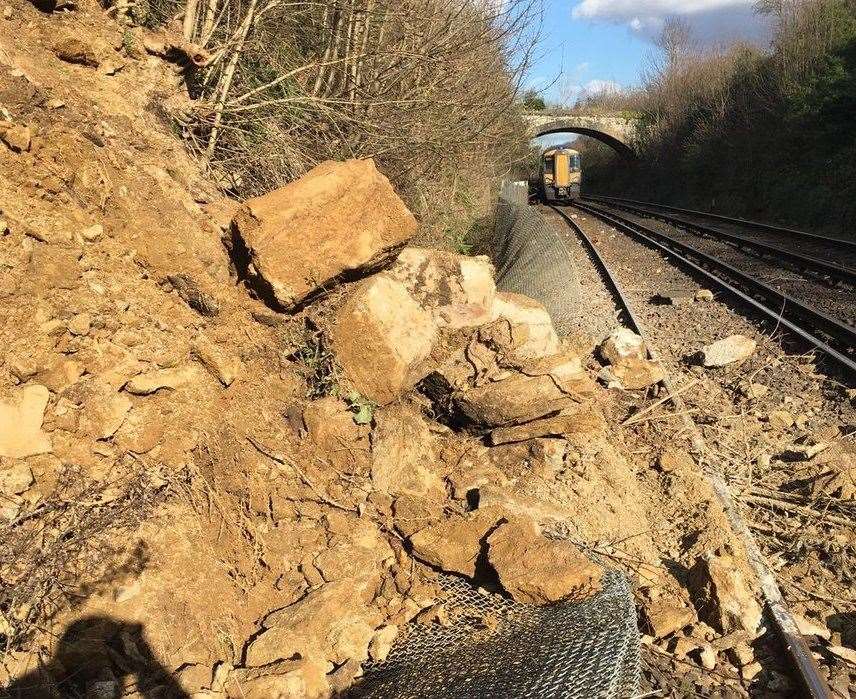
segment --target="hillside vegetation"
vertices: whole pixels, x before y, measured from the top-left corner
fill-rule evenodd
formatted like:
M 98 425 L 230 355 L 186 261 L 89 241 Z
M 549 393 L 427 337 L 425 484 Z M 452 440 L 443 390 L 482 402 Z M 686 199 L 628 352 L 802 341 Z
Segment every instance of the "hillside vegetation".
M 152 0 L 145 13 L 114 0 L 128 22 L 157 27 L 180 23 L 184 39 L 209 56 L 188 84 L 192 105 L 167 116 L 179 124 L 189 147 L 209 163 L 211 171 L 225 189 L 239 197 L 262 193 L 302 175 L 326 159 L 373 158 L 421 219 L 449 228 L 456 213 L 464 215 L 486 192 L 487 179 L 518 158 L 527 143 L 516 106 L 522 75 L 529 64 L 540 15 L 540 0 L 516 0 L 501 3 L 477 0 L 335 0 L 284 2 L 280 0 Z
M 624 195 L 845 233 L 856 223 L 856 100 L 856 3 L 851 0 L 768 0 L 758 10 L 774 15 L 776 32 L 769 52 L 742 45 L 715 51 L 696 51 L 680 26 L 667 27 L 662 43 L 665 57 L 653 72 L 645 88 L 627 99 L 642 115 L 639 135 L 640 163 L 629 167 L 600 145 L 587 147 L 588 191 Z

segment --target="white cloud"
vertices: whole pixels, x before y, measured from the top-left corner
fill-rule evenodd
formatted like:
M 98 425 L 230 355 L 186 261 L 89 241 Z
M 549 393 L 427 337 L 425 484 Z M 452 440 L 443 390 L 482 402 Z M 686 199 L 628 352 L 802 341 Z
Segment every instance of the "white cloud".
M 584 86 L 584 90 L 587 95 L 592 95 L 596 94 L 620 92 L 622 88 L 616 81 L 595 79 L 590 81 Z
M 693 38 L 703 45 L 707 45 L 741 39 L 763 43 L 769 38 L 769 20 L 754 13 L 754 0 L 583 0 L 574 6 L 572 13 L 574 18 L 627 26 L 635 34 L 651 42 L 658 37 L 667 18 L 682 18 L 693 31 Z
M 567 106 L 571 106 L 583 99 L 605 93 L 618 92 L 622 91 L 622 87 L 619 83 L 609 80 L 593 79 L 583 84 L 580 84 L 570 81 L 561 88 L 561 102 Z

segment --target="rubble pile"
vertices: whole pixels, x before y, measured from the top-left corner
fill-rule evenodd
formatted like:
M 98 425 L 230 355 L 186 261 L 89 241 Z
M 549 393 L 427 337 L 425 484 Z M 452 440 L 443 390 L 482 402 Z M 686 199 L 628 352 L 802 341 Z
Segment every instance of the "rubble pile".
M 195 697 L 328 697 L 357 682 L 367 660 L 382 660 L 411 623 L 450 623 L 436 580 L 440 573 L 463 576 L 490 593 L 537 605 L 582 600 L 598 592 L 605 565 L 623 566 L 633 577 L 653 633 L 666 646 L 704 628 L 704 667 L 726 663 L 723 636 L 755 637 L 756 605 L 732 541 L 703 479 L 680 459 L 652 455 L 652 470 L 635 473 L 617 431 L 622 401 L 639 401 L 663 376 L 637 336 L 619 328 L 595 352 L 559 337 L 544 307 L 528 297 L 496 291 L 490 259 L 407 246 L 417 223 L 370 160 L 321 164 L 302 179 L 238 206 L 212 190 L 169 133 L 144 114 L 147 99 L 176 80 L 161 58 L 145 53 L 145 35 L 102 21 L 93 29 L 74 14 L 41 17 L 31 5 L 17 5 L 11 19 L 22 32 L 14 48 L 1 38 L 0 166 L 9 176 L 0 182 L 0 492 L 2 604 L 0 634 L 6 639 L 2 683 L 59 685 L 88 696 L 149 696 L 175 688 Z M 679 551 L 665 524 L 681 516 L 695 533 Z M 57 560 L 29 556 L 35 536 L 63 553 Z M 66 634 L 40 634 L 45 617 Z M 87 532 L 71 546 L 68 532 Z

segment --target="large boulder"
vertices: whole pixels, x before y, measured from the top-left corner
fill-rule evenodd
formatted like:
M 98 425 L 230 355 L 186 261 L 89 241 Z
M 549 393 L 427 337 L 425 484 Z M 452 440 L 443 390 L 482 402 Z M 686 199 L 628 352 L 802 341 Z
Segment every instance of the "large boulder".
M 334 352 L 349 381 L 359 393 L 380 405 L 389 404 L 427 375 L 429 368 L 423 364 L 430 354 L 437 338 L 437 329 L 432 315 L 417 303 L 400 282 L 382 275 L 377 275 L 363 282 L 339 310 L 332 336 Z
M 388 275 L 405 285 L 409 292 L 423 307 L 432 311 L 439 325 L 455 329 L 478 326 L 490 320 L 496 292 L 493 266 L 487 256 L 469 257 L 449 252 L 417 248 L 404 248 L 388 271 Z
M 383 267 L 415 232 L 418 223 L 370 159 L 322 163 L 298 180 L 267 194 L 247 201 L 233 219 L 236 258 L 250 264 L 248 271 L 275 303 L 287 310 L 299 305 L 318 290 L 328 289 L 335 280 Z

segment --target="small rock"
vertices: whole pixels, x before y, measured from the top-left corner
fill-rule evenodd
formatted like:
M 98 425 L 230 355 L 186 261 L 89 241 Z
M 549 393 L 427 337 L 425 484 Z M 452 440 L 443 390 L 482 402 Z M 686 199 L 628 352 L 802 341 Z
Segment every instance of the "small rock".
M 123 69 L 125 66 L 125 62 L 110 60 L 109 59 L 100 64 L 98 68 L 100 73 L 108 76 L 112 76 Z
M 711 670 L 715 669 L 717 662 L 717 654 L 713 647 L 709 644 L 705 643 L 701 647 L 699 654 L 699 661 L 704 669 Z
M 394 625 L 386 625 L 376 631 L 369 644 L 369 655 L 372 660 L 379 662 L 385 661 L 389 653 L 398 634 L 398 627 Z
M 665 373 L 659 364 L 646 359 L 640 359 L 632 357 L 625 357 L 616 363 L 604 368 L 599 372 L 598 377 L 609 388 L 615 388 L 621 390 L 640 390 L 658 383 L 664 379 Z
M 442 480 L 430 469 L 437 459 L 435 448 L 436 439 L 432 436 L 428 424 L 417 411 L 405 407 L 391 406 L 376 415 L 377 426 L 373 434 L 372 443 L 373 460 L 371 470 L 372 485 L 380 492 L 392 495 L 415 495 L 442 500 L 445 496 L 445 487 Z
M 455 403 L 464 415 L 474 423 L 494 427 L 528 422 L 563 411 L 573 412 L 594 395 L 596 387 L 582 366 L 581 360 L 576 354 L 569 352 L 533 362 L 525 367 L 523 373 L 507 373 L 502 379 L 456 392 L 454 396 Z
M 7 496 L 19 495 L 27 491 L 35 481 L 30 467 L 23 463 L 19 463 L 6 470 L 0 470 L 0 492 Z
M 48 100 L 45 104 L 46 107 L 51 110 L 54 110 L 62 108 L 65 106 L 65 102 L 57 98 L 53 98 Z
M 292 658 L 298 652 L 303 658 L 321 651 L 325 659 L 338 664 L 353 658 L 362 661 L 368 658 L 368 646 L 374 633 L 374 627 L 368 623 L 374 613 L 367 607 L 379 584 L 378 565 L 368 571 L 353 571 L 358 576 L 323 584 L 294 603 L 271 613 L 263 621 L 264 628 L 269 630 L 256 637 L 247 651 L 248 664 L 264 665 L 279 659 Z M 278 633 L 273 637 L 267 637 L 275 628 Z
M 830 445 L 826 443 L 818 443 L 813 445 L 805 444 L 791 445 L 781 456 L 782 460 L 789 461 L 809 461 L 819 454 L 828 449 Z
M 410 538 L 414 556 L 427 563 L 448 572 L 458 573 L 473 578 L 476 573 L 476 565 L 481 549 L 481 543 L 485 536 L 503 517 L 502 511 L 497 508 L 482 508 L 465 516 L 454 515 L 443 521 L 416 532 Z
M 18 153 L 30 151 L 32 140 L 32 133 L 30 127 L 17 126 L 11 123 L 0 120 L 0 140 L 14 152 Z
M 88 334 L 91 328 L 91 316 L 87 313 L 81 313 L 72 317 L 67 326 L 70 333 L 76 336 L 84 336 Z
M 77 37 L 67 36 L 57 40 L 53 47 L 55 55 L 61 60 L 71 63 L 92 67 L 97 67 L 99 64 L 99 60 L 92 46 Z
M 207 689 L 211 686 L 212 676 L 212 669 L 208 665 L 198 664 L 186 666 L 179 671 L 177 677 L 178 682 L 182 689 L 191 696 L 200 691 Z
M 670 473 L 678 471 L 689 472 L 694 472 L 696 468 L 695 462 L 691 456 L 685 451 L 680 449 L 670 448 L 664 451 L 660 456 L 658 462 L 660 470 L 666 473 Z
M 241 360 L 237 357 L 229 356 L 225 354 L 204 337 L 200 337 L 192 344 L 192 352 L 201 362 L 220 382 L 225 387 L 230 387 L 239 375 L 243 367 Z
M 742 643 L 751 655 L 752 652 L 747 643 L 748 634 L 743 631 L 736 631 L 720 636 L 716 637 L 711 640 L 711 644 L 718 652 L 731 651 Z M 736 653 L 731 654 L 736 656 Z
M 158 410 L 156 405 L 144 404 L 132 408 L 113 437 L 114 442 L 119 449 L 137 454 L 144 454 L 152 450 L 161 442 L 165 431 L 165 416 Z
M 600 345 L 599 351 L 602 358 L 610 364 L 617 364 L 621 359 L 632 358 L 643 360 L 647 359 L 647 350 L 643 338 L 627 328 L 621 327 L 613 330 L 604 342 Z
M 13 12 L 12 7 L 8 5 L 4 7 L 3 13 L 3 17 L 6 21 L 7 20 L 11 19 Z
M 8 224 L 5 219 L 0 219 L 0 236 L 4 236 L 10 233 L 10 229 Z
M 584 408 L 570 414 L 546 418 L 511 427 L 497 428 L 490 433 L 491 444 L 496 445 L 527 441 L 539 437 L 594 434 L 604 432 L 606 424 L 601 413 L 596 410 Z
M 732 556 L 708 553 L 698 559 L 690 572 L 688 582 L 693 601 L 699 611 L 700 617 L 714 628 L 726 634 L 736 630 L 743 630 L 753 635 L 756 631 L 762 616 L 761 608 L 745 581 Z
M 758 399 L 762 398 L 769 393 L 769 388 L 763 384 L 757 383 L 743 383 L 740 387 L 741 393 L 747 398 L 754 399 Z
M 836 645 L 831 645 L 825 649 L 837 657 L 842 659 L 855 666 L 856 666 L 856 650 L 844 646 Z
M 755 661 L 741 668 L 741 675 L 745 681 L 750 682 L 756 678 L 761 673 L 763 669 L 760 663 Z
M 103 226 L 100 224 L 95 224 L 86 228 L 81 231 L 81 235 L 84 240 L 90 242 L 94 242 L 103 236 Z
M 114 392 L 110 387 L 105 385 L 103 390 L 92 395 L 84 404 L 84 413 L 92 427 L 93 436 L 97 439 L 108 439 L 113 436 L 122 425 L 132 406 L 132 402 L 126 395 Z
M 670 603 L 666 601 L 658 601 L 646 606 L 644 612 L 653 636 L 658 639 L 670 636 L 695 621 L 695 615 L 693 611 L 685 606 Z
M 772 428 L 783 430 L 793 427 L 795 422 L 793 415 L 789 412 L 784 410 L 778 410 L 770 413 L 768 417 L 768 422 Z
M 65 389 L 74 384 L 79 380 L 84 373 L 85 369 L 82 363 L 73 360 L 61 359 L 50 367 L 38 373 L 38 381 L 45 386 L 52 392 L 57 394 L 62 393 Z
M 818 637 L 829 641 L 831 638 L 831 632 L 826 626 L 812 621 L 802 616 L 795 614 L 791 614 L 794 620 L 800 633 L 805 636 L 809 635 Z
M 443 511 L 443 502 L 415 496 L 406 495 L 397 498 L 393 505 L 394 528 L 404 537 L 409 537 L 416 532 L 429 526 L 442 519 Z
M 213 317 L 219 314 L 220 308 L 220 304 L 216 298 L 210 294 L 202 290 L 194 279 L 188 275 L 182 274 L 170 275 L 166 278 L 178 294 L 189 306 L 205 317 Z
M 676 291 L 666 295 L 662 295 L 661 298 L 669 305 L 678 306 L 691 305 L 695 300 L 695 294 L 690 291 Z
M 566 600 L 578 601 L 590 597 L 601 589 L 602 569 L 590 560 L 571 541 L 548 539 L 541 535 L 533 522 L 518 519 L 500 525 L 488 538 L 488 561 L 497 573 L 504 589 L 519 603 L 541 605 Z
M 276 674 L 265 673 L 260 675 L 256 672 L 244 678 L 241 669 L 235 670 L 225 682 L 226 696 L 244 699 L 323 699 L 332 696 L 332 689 L 328 680 L 326 663 L 313 655 L 296 660 L 281 663 L 276 666 Z
M 131 583 L 119 585 L 113 592 L 113 598 L 115 602 L 120 603 L 130 600 L 139 595 L 142 589 L 142 581 L 138 578 Z
M 195 366 L 184 366 L 153 371 L 137 375 L 125 384 L 125 390 L 136 395 L 147 395 L 164 388 L 175 389 L 198 379 L 199 374 Z
M 511 337 L 509 342 L 511 353 L 516 360 L 534 359 L 547 357 L 557 354 L 561 348 L 559 339 L 550 316 L 543 304 L 524 295 L 507 292 L 497 292 L 491 311 L 491 319 L 503 319 L 510 325 Z
M 674 637 L 668 643 L 668 650 L 677 658 L 682 660 L 688 658 L 690 654 L 698 651 L 699 647 L 697 644 L 690 639 L 683 637 Z
M 29 385 L 16 391 L 10 398 L 0 401 L 0 456 L 12 458 L 21 458 L 50 452 L 52 448 L 50 437 L 42 430 L 42 425 L 45 409 L 49 400 L 50 394 L 47 388 L 41 385 Z
M 714 295 L 712 291 L 707 289 L 701 289 L 696 292 L 695 297 L 695 301 L 706 302 L 712 302 L 714 299 Z
M 38 367 L 32 359 L 19 357 L 7 357 L 7 364 L 12 374 L 19 382 L 24 383 L 38 373 Z
M 756 341 L 741 335 L 732 335 L 705 346 L 702 350 L 703 363 L 705 367 L 722 367 L 732 363 L 744 360 L 753 354 L 757 346 Z

